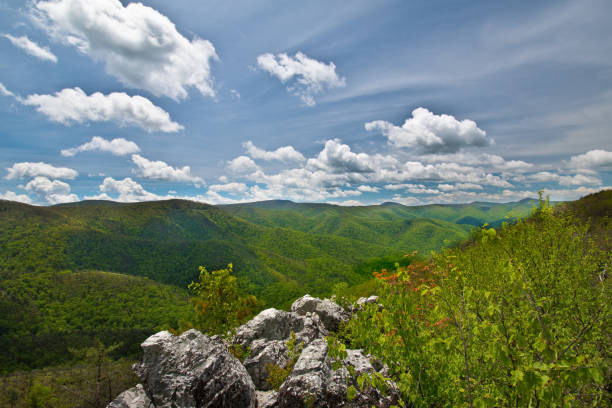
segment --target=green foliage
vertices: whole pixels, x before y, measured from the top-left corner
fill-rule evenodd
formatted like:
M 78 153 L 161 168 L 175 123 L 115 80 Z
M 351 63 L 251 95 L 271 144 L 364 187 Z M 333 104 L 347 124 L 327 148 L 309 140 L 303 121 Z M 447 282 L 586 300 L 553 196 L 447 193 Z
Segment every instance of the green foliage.
M 13 408 L 35 406 L 41 407 L 64 408 L 86 407 L 93 408 L 103 408 L 121 392 L 134 386 L 138 381 L 131 368 L 134 360 L 120 360 L 118 361 L 110 361 L 104 364 L 101 378 L 96 364 L 73 364 L 63 367 L 53 367 L 25 372 L 15 372 L 5 375 L 0 375 L 0 406 Z
M 611 403 L 609 391 L 611 358 L 609 350 L 612 316 L 610 282 L 606 274 L 612 263 L 610 252 L 596 248 L 588 233 L 588 226 L 580 225 L 571 215 L 554 213 L 547 203 L 541 202 L 540 207 L 532 217 L 513 226 L 506 225 L 498 231 L 486 227 L 474 234 L 471 244 L 445 251 L 435 256 L 432 262 L 416 263 L 392 273 L 378 273 L 383 311 L 371 305 L 348 324 L 344 336 L 350 339 L 351 345 L 381 357 L 389 366 L 393 377 L 397 380 L 406 401 L 416 406 L 605 406 Z
M 55 402 L 53 397 L 52 390 L 50 387 L 42 385 L 38 383 L 34 383 L 31 387 L 27 396 L 26 401 L 26 406 L 29 408 L 50 408 L 54 406 Z
M 251 354 L 251 350 L 249 346 L 245 348 L 241 345 L 236 343 L 231 343 L 233 344 L 229 345 L 228 350 L 233 356 L 242 362 Z
M 292 371 L 294 366 L 298 359 L 303 349 L 303 343 L 297 341 L 295 333 L 291 331 L 289 338 L 286 343 L 288 351 L 288 361 L 284 368 L 272 363 L 267 364 L 265 368 L 267 375 L 266 381 L 272 389 L 278 391 L 281 386 Z
M 5 201 L 0 201 L 0 270 L 24 273 L 65 270 L 103 270 L 148 277 L 159 282 L 183 288 L 198 277 L 197 265 L 205 264 L 214 270 L 223 268 L 229 258 L 235 261 L 239 289 L 263 299 L 270 306 L 285 307 L 305 292 L 318 296 L 329 296 L 331 287 L 337 283 L 346 282 L 351 286 L 362 283 L 370 277 L 351 267 L 371 258 L 417 249 L 423 253 L 466 238 L 472 226 L 456 224 L 465 213 L 491 223 L 512 208 L 523 210 L 529 208 L 526 204 L 410 207 L 395 205 L 348 208 L 324 204 L 264 203 L 220 207 L 180 200 L 156 202 L 127 204 L 107 202 L 86 202 L 47 207 L 39 207 Z
M 93 271 L 78 272 L 63 271 L 31 274 L 5 273 L 0 274 L 0 365 L 0 373 L 17 369 L 36 368 L 67 362 L 76 362 L 80 360 L 68 349 L 95 347 L 97 337 L 106 347 L 122 341 L 122 346 L 112 351 L 113 359 L 122 356 L 134 356 L 140 354 L 140 343 L 152 333 L 170 327 L 177 327 L 180 320 L 190 318 L 192 311 L 187 291 L 153 282 L 147 279 L 112 273 Z
M 230 262 L 226 269 L 216 270 L 209 273 L 204 266 L 199 266 L 200 270 L 199 281 L 190 283 L 189 287 L 196 294 L 195 305 L 195 313 L 193 325 L 196 329 L 209 334 L 226 334 L 253 315 L 259 307 L 257 299 L 251 295 L 246 296 L 239 293 L 236 277 L 232 275 L 233 266 Z

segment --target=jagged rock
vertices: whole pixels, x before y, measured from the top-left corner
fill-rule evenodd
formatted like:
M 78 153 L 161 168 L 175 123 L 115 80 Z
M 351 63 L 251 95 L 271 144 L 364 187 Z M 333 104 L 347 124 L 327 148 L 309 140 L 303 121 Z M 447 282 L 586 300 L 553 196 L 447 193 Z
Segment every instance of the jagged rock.
M 251 353 L 243 363 L 258 390 L 269 390 L 270 386 L 266 381 L 268 377 L 267 367 L 269 364 L 276 365 L 280 367 L 285 367 L 288 362 L 288 350 L 285 341 L 279 340 L 266 341 L 265 339 L 256 339 L 251 345 Z
M 266 390 L 270 388 L 267 382 L 268 373 L 266 367 L 270 363 L 283 367 L 288 363 L 288 353 L 286 342 L 290 337 L 291 333 L 295 334 L 296 342 L 306 345 L 316 339 L 322 338 L 328 334 L 318 315 L 311 313 L 302 316 L 295 313 L 272 309 L 268 309 L 263 311 L 250 321 L 237 329 L 233 342 L 250 349 L 250 354 L 244 362 L 245 366 L 255 385 L 258 390 Z
M 244 347 L 250 346 L 256 339 L 275 340 L 285 340 L 289 339 L 291 332 L 295 333 L 297 340 L 307 344 L 317 338 L 322 338 L 328 334 L 317 315 L 311 314 L 301 316 L 295 313 L 270 308 L 261 312 L 251 320 L 237 329 L 234 342 L 240 344 Z
M 277 401 L 277 397 L 278 393 L 275 391 L 256 391 L 258 400 L 258 408 L 278 408 Z
M 353 400 L 348 401 L 346 393 L 348 386 L 352 384 L 355 388 L 359 390 L 356 379 L 361 373 L 373 373 L 375 370 L 368 358 L 364 356 L 360 350 L 347 350 L 347 356 L 343 361 L 342 367 L 336 370 L 332 370 L 332 364 L 327 353 L 327 344 L 325 340 L 320 339 L 314 341 L 304 349 L 291 374 L 280 388 L 277 397 L 276 408 L 305 407 L 329 408 L 336 407 L 367 408 L 373 406 L 386 408 L 399 401 L 399 394 L 395 385 L 390 383 L 386 398 L 378 389 L 366 387 L 364 391 L 359 391 Z M 346 367 L 350 365 L 354 368 L 354 377 Z
M 134 370 L 140 379 L 147 394 L 156 408 L 185 407 L 217 407 L 238 408 L 257 407 L 257 402 L 254 385 L 244 366 L 228 352 L 226 345 L 218 339 L 212 339 L 195 330 L 189 330 L 178 337 L 166 331 L 150 336 L 142 345 L 144 353 L 142 362 L 134 365 Z
M 358 299 L 356 302 L 356 306 L 362 308 L 367 304 L 377 303 L 378 301 L 378 296 L 374 295 L 371 296 L 367 298 L 363 297 Z
M 107 405 L 107 408 L 153 408 L 153 406 L 142 385 L 143 384 L 138 384 L 138 385 L 125 391 L 120 394 L 112 401 Z
M 305 295 L 294 302 L 291 307 L 291 311 L 300 315 L 305 315 L 308 313 L 314 313 L 318 315 L 327 331 L 337 331 L 341 322 L 347 321 L 350 315 L 339 305 L 328 299 L 320 300 L 309 295 Z

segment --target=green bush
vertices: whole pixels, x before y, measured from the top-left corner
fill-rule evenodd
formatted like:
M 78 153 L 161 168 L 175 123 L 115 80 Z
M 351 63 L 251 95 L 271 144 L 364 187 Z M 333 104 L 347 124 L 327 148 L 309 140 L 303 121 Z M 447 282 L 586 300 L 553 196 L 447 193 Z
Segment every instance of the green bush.
M 352 347 L 362 348 L 382 358 L 388 365 L 402 392 L 406 402 L 420 407 L 467 406 L 610 406 L 610 354 L 609 350 L 612 316 L 610 282 L 606 274 L 612 262 L 609 252 L 598 249 L 587 234 L 588 226 L 579 225 L 571 215 L 555 215 L 547 203 L 542 202 L 533 216 L 512 226 L 503 226 L 499 232 L 485 227 L 476 232 L 468 245 L 440 253 L 430 262 L 412 264 L 393 273 L 378 273 L 383 311 L 372 305 L 349 323 L 343 335 L 350 340 Z

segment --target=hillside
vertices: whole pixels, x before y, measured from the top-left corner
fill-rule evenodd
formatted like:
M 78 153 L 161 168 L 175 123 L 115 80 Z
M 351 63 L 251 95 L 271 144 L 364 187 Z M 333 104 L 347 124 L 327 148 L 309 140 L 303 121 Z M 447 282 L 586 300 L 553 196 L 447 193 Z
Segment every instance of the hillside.
M 434 406 L 565 406 L 587 407 L 611 405 L 612 356 L 609 351 L 612 329 L 612 289 L 608 271 L 612 261 L 609 242 L 610 232 L 609 217 L 612 213 L 612 191 L 604 191 L 553 209 L 545 202 L 530 216 L 513 224 L 507 224 L 498 229 L 484 228 L 474 233 L 468 243 L 436 253 L 432 259 L 377 273 L 377 304 L 366 309 L 350 320 L 337 340 L 347 342 L 342 347 L 362 349 L 382 359 L 390 368 L 390 377 L 398 383 L 405 405 L 426 408 Z
M 416 250 L 426 253 L 466 238 L 474 224 L 496 222 L 511 210 L 525 213 L 530 207 L 529 203 L 410 207 L 397 204 L 363 207 L 342 207 L 325 204 L 299 204 L 283 201 L 265 202 L 234 206 L 216 206 L 180 200 L 125 204 L 101 201 L 67 204 L 50 207 L 39 207 L 5 201 L 0 201 L 0 270 L 24 272 L 95 269 L 146 277 L 183 288 L 197 277 L 197 266 L 203 265 L 212 270 L 232 262 L 242 290 L 256 295 L 271 305 L 281 305 L 306 292 L 325 296 L 336 282 L 346 282 L 351 285 L 362 282 L 370 276 L 352 271 L 355 265 L 373 258 Z
M 91 346 L 95 337 L 108 346 L 118 343 L 122 344 L 114 353 L 114 357 L 138 355 L 140 342 L 149 334 L 168 327 L 177 327 L 180 320 L 189 318 L 192 308 L 187 290 L 154 282 L 148 279 L 107 272 L 93 271 L 74 272 L 62 271 L 25 274 L 3 272 L 0 277 L 0 373 L 17 369 L 38 368 L 79 359 L 69 350 Z

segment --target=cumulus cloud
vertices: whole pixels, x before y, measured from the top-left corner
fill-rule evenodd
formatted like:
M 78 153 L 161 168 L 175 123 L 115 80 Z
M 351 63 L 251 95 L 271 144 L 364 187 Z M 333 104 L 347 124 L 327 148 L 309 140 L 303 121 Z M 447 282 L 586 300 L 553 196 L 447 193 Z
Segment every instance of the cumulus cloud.
M 368 185 L 362 185 L 358 187 L 357 190 L 366 193 L 375 193 L 380 191 L 381 190 L 377 187 Z
M 260 159 L 268 161 L 272 161 L 275 160 L 285 162 L 304 161 L 305 157 L 291 146 L 284 146 L 272 151 L 266 151 L 255 146 L 250 140 L 242 144 L 249 155 L 255 159 Z
M 497 171 L 524 172 L 533 169 L 534 165 L 520 160 L 512 160 L 508 161 L 498 155 L 489 154 L 485 153 L 481 154 L 477 154 L 469 152 L 458 152 L 460 153 L 442 154 L 432 154 L 418 156 L 421 160 L 432 163 L 439 162 L 450 162 L 473 166 L 484 167 Z
M 9 34 L 3 34 L 3 36 L 9 40 L 13 45 L 23 50 L 28 54 L 42 60 L 49 61 L 56 63 L 58 58 L 46 47 L 41 47 L 36 43 L 30 40 L 27 36 L 15 37 Z
M 385 189 L 392 190 L 405 190 L 413 194 L 437 194 L 441 192 L 439 190 L 430 188 L 422 184 L 389 184 L 384 186 Z
M 552 182 L 556 182 L 560 185 L 567 186 L 596 185 L 602 184 L 602 180 L 596 177 L 583 174 L 569 175 L 562 175 L 555 173 L 544 171 L 525 176 L 525 180 L 529 182 L 536 182 L 541 183 Z
M 101 194 L 94 196 L 84 197 L 87 199 L 95 199 L 112 200 L 122 202 L 154 201 L 166 198 L 167 197 L 160 197 L 145 190 L 142 185 L 134 181 L 129 177 L 122 180 L 116 180 L 111 177 L 106 177 L 103 182 L 99 187 Z M 119 197 L 113 198 L 108 194 L 117 194 Z
M 491 145 L 494 141 L 486 136 L 486 132 L 480 129 L 474 121 L 467 119 L 460 121 L 448 114 L 437 115 L 422 107 L 420 107 L 412 111 L 412 117 L 406 120 L 404 124 L 400 127 L 388 122 L 380 120 L 365 123 L 365 129 L 369 131 L 379 130 L 390 142 L 399 147 L 420 147 L 431 153 L 453 153 L 464 147 L 473 146 L 481 147 Z
M 444 191 L 469 190 L 482 190 L 484 189 L 481 185 L 472 183 L 464 183 L 448 184 L 442 183 L 444 184 L 439 184 L 437 185 L 437 189 Z
M 78 172 L 72 169 L 64 167 L 58 167 L 42 162 L 19 162 L 21 163 L 16 163 L 11 167 L 7 169 L 8 173 L 5 178 L 8 179 L 18 179 L 38 177 L 39 176 L 57 179 L 73 179 L 78 176 Z
M 135 173 L 139 176 L 152 179 L 182 182 L 191 182 L 199 187 L 205 184 L 205 180 L 200 177 L 191 175 L 190 166 L 185 166 L 181 168 L 175 168 L 162 161 L 151 161 L 137 154 L 133 154 L 131 157 L 133 162 L 137 165 L 138 169 Z
M 28 204 L 29 204 L 33 203 L 30 197 L 24 194 L 18 194 L 12 191 L 7 191 L 4 193 L 0 193 L 0 199 L 5 200 L 20 202 Z
M 14 97 L 15 95 L 14 93 L 10 91 L 1 83 L 0 84 L 0 95 Z
M 65 149 L 61 150 L 62 156 L 68 157 L 75 156 L 78 152 L 97 151 L 110 153 L 116 156 L 121 156 L 134 153 L 139 152 L 140 148 L 134 142 L 121 138 L 116 138 L 110 141 L 98 136 L 94 136 L 90 141 L 74 148 Z
M 583 154 L 571 157 L 569 162 L 569 166 L 575 168 L 583 168 L 587 169 L 592 168 L 612 168 L 612 152 L 604 150 L 596 149 Z
M 580 174 L 572 176 L 561 176 L 559 179 L 559 185 L 566 186 L 571 186 L 594 185 L 598 185 L 602 184 L 602 180 L 596 177 Z
M 316 103 L 313 97 L 320 93 L 326 88 L 344 87 L 347 84 L 345 78 L 337 76 L 335 63 L 331 62 L 329 64 L 310 58 L 301 52 L 297 52 L 293 57 L 283 53 L 276 54 L 276 56 L 270 53 L 263 54 L 258 56 L 257 61 L 259 67 L 273 76 L 279 79 L 283 84 L 289 82 L 287 89 L 300 98 L 305 105 L 313 107 Z
M 231 171 L 237 174 L 249 174 L 260 170 L 259 168 L 252 159 L 246 156 L 239 156 L 229 162 L 228 167 Z
M 138 95 L 130 96 L 122 92 L 115 92 L 105 95 L 99 92 L 87 95 L 79 87 L 67 88 L 57 92 L 53 95 L 37 94 L 30 95 L 21 101 L 24 105 L 37 106 L 36 110 L 46 116 L 52 121 L 68 125 L 73 123 L 96 122 L 114 122 L 121 126 L 138 126 L 149 132 L 157 131 L 164 132 L 176 132 L 184 128 L 179 124 L 172 121 L 169 114 L 161 108 L 155 105 L 148 99 Z
M 398 161 L 391 156 L 375 155 L 370 155 L 366 153 L 356 153 L 351 150 L 350 146 L 344 144 L 339 139 L 335 139 L 326 141 L 323 150 L 314 158 L 307 160 L 307 168 L 315 170 L 324 170 L 333 173 L 373 173 L 377 169 L 391 167 L 397 165 Z
M 32 19 L 54 39 L 67 45 L 75 47 L 80 52 L 104 63 L 106 71 L 117 78 L 128 87 L 147 90 L 157 96 L 165 95 L 176 100 L 187 97 L 189 87 L 194 87 L 204 95 L 214 96 L 211 72 L 211 60 L 218 59 L 212 42 L 195 37 L 191 41 L 178 32 L 174 23 L 156 10 L 141 3 L 131 2 L 124 7 L 119 0 L 50 0 L 35 2 L 32 7 Z
M 220 192 L 226 192 L 232 194 L 240 194 L 245 193 L 248 189 L 247 185 L 243 183 L 232 182 L 227 184 L 217 184 L 208 186 L 208 191 L 217 193 Z
M 49 178 L 40 176 L 35 178 L 26 184 L 25 190 L 35 194 L 50 204 L 57 204 L 78 201 L 79 199 L 77 195 L 71 193 L 70 185 L 59 180 L 55 180 L 51 181 Z

